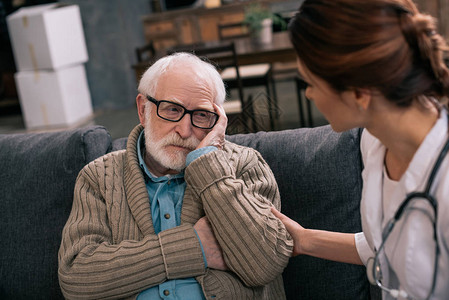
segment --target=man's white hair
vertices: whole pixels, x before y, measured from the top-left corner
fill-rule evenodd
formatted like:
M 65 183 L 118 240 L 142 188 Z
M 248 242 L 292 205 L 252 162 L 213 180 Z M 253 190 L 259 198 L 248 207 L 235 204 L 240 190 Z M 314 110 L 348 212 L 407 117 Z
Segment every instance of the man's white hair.
M 158 60 L 146 70 L 140 80 L 138 88 L 138 92 L 144 95 L 149 95 L 154 97 L 158 83 L 158 81 L 163 74 L 174 68 L 189 68 L 195 76 L 207 83 L 210 88 L 211 88 L 214 95 L 214 102 L 218 105 L 222 105 L 226 96 L 226 90 L 222 79 L 215 67 L 211 64 L 202 60 L 193 54 L 183 52 L 179 52 L 162 58 Z

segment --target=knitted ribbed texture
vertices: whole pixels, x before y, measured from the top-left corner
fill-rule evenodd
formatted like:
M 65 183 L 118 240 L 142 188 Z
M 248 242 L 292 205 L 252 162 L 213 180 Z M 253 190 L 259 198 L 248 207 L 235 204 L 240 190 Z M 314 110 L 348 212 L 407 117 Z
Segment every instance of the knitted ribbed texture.
M 205 212 L 211 223 L 218 241 L 222 247 L 226 264 L 247 286 L 262 286 L 270 283 L 280 275 L 287 264 L 291 253 L 292 241 L 282 225 L 270 212 L 271 203 L 280 210 L 280 200 L 276 182 L 270 169 L 259 153 L 252 149 L 235 145 L 227 142 L 223 151 L 214 151 L 192 162 L 186 170 L 186 181 L 188 185 L 202 201 Z
M 203 156 L 192 163 L 186 171 L 187 188 L 185 193 L 180 226 L 155 234 L 152 222 L 148 196 L 141 170 L 138 164 L 136 149 L 137 139 L 143 127 L 137 126 L 129 136 L 127 150 L 110 153 L 90 163 L 80 172 L 75 187 L 73 208 L 63 232 L 63 238 L 59 253 L 59 273 L 60 285 L 65 297 L 75 299 L 119 298 L 134 297 L 141 291 L 170 279 L 196 276 L 207 296 L 215 295 L 217 299 L 285 299 L 280 273 L 288 262 L 292 244 L 283 226 L 269 213 L 270 201 L 280 208 L 279 196 L 273 174 L 260 156 L 253 150 L 227 143 L 224 151 L 217 151 Z M 192 226 L 205 212 L 209 217 L 223 250 L 227 264 L 235 274 L 210 269 L 206 272 L 200 245 Z

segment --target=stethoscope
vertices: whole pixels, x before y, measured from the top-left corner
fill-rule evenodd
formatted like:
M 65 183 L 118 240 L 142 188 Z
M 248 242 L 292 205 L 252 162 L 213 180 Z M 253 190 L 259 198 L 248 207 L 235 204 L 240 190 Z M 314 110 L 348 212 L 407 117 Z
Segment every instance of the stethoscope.
M 366 267 L 368 279 L 370 283 L 377 286 L 388 293 L 394 298 L 398 298 L 400 296 L 407 299 L 413 299 L 403 290 L 393 289 L 383 285 L 381 282 L 382 278 L 381 269 L 379 261 L 379 255 L 385 244 L 397 221 L 401 218 L 409 203 L 415 199 L 423 199 L 428 201 L 433 209 L 434 215 L 433 225 L 434 239 L 436 244 L 435 255 L 434 270 L 431 288 L 426 299 L 429 299 L 435 288 L 438 264 L 439 248 L 437 236 L 437 217 L 438 205 L 436 199 L 429 193 L 435 177 L 449 149 L 449 138 L 448 138 L 435 163 L 429 177 L 425 190 L 421 192 L 412 192 L 408 194 L 397 210 L 393 218 L 386 225 L 382 232 L 382 242 L 379 248 L 375 253 L 375 256 L 370 258 L 367 263 Z

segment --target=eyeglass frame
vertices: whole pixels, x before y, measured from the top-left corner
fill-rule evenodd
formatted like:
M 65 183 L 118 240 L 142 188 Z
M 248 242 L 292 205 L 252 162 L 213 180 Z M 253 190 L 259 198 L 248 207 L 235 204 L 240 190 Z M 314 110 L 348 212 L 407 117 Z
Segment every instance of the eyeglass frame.
M 198 109 L 190 110 L 186 108 L 182 105 L 178 103 L 172 101 L 166 100 L 157 100 L 154 98 L 148 95 L 146 95 L 147 100 L 148 100 L 156 105 L 156 112 L 158 116 L 159 117 L 167 121 L 174 122 L 179 122 L 186 114 L 190 114 L 190 118 L 192 126 L 202 129 L 212 129 L 216 124 L 219 118 L 219 116 L 217 113 L 203 109 Z M 168 103 L 173 104 L 179 106 L 183 108 L 184 112 L 178 120 L 166 119 L 168 118 L 162 117 L 159 113 L 159 109 L 160 103 Z M 193 113 L 198 111 L 202 112 L 206 112 L 212 114 L 216 116 L 216 118 L 211 127 L 202 127 L 194 124 L 193 117 Z

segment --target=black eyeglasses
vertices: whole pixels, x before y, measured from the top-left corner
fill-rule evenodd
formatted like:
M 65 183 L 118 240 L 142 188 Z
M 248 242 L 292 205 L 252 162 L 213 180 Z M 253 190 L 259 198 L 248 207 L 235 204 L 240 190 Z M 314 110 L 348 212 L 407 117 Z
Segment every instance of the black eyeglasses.
M 164 100 L 159 101 L 150 96 L 146 96 L 149 101 L 153 103 L 157 106 L 157 115 L 161 118 L 168 121 L 174 122 L 178 122 L 183 118 L 185 114 L 191 114 L 191 124 L 195 127 L 203 129 L 210 129 L 214 127 L 217 121 L 219 116 L 214 112 L 209 111 L 200 109 L 193 110 L 189 110 L 179 104 L 170 101 Z

